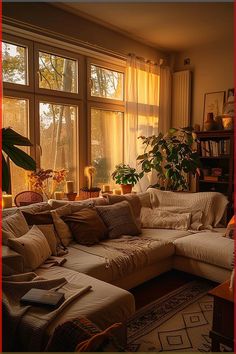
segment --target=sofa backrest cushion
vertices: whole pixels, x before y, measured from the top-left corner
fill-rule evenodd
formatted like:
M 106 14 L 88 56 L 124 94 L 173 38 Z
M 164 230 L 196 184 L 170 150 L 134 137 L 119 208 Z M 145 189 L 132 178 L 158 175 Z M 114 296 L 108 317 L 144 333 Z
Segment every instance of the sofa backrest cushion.
M 37 226 L 33 226 L 26 234 L 17 238 L 13 238 L 8 240 L 8 244 L 10 248 L 11 248 L 22 256 L 24 261 L 24 271 L 32 271 L 36 269 L 45 262 L 45 261 L 52 253 L 46 238 L 42 232 L 41 232 Z
M 191 213 L 174 213 L 169 211 L 161 210 L 157 208 L 153 209 L 147 208 L 142 208 L 141 215 L 142 228 L 170 229 L 183 230 L 188 230 L 190 227 L 191 217 Z
M 178 192 L 164 191 L 153 188 L 149 188 L 148 191 L 150 194 L 150 196 L 153 209 L 157 207 L 162 209 L 166 207 L 175 207 L 180 208 L 182 207 L 190 209 L 201 210 L 203 211 L 203 219 L 202 219 L 204 227 L 217 227 L 221 220 L 224 215 L 228 202 L 227 198 L 223 194 L 216 192 L 204 192 L 194 193 Z
M 67 216 L 62 217 L 63 219 L 69 226 L 73 236 L 76 242 L 85 245 L 90 245 L 95 244 L 102 240 L 106 238 L 108 233 L 108 229 L 101 218 L 98 214 L 96 210 L 89 208 L 84 208 L 82 210 Z
M 11 215 L 15 214 L 17 210 L 25 211 L 29 213 L 37 213 L 46 211 L 51 209 L 51 206 L 46 202 L 43 202 L 39 203 L 31 204 L 27 206 L 18 207 L 20 208 L 15 207 L 4 209 L 2 211 L 2 217 L 4 218 Z
M 101 206 L 97 206 L 95 207 L 108 229 L 109 233 L 108 237 L 112 239 L 116 238 L 122 235 L 127 235 L 136 236 L 140 234 L 141 230 L 137 223 L 132 209 L 130 205 L 127 201 L 123 201 L 113 205 Z
M 2 219 L 2 232 L 3 230 L 2 237 L 2 243 L 7 246 L 9 239 L 19 237 L 25 234 L 29 231 L 29 228 L 25 219 L 21 211 L 20 210 L 16 210 L 14 214 L 6 217 Z
M 63 244 L 66 248 L 73 239 L 72 234 L 68 225 L 63 221 L 62 216 L 72 215 L 72 208 L 70 204 L 67 204 L 63 206 L 54 210 L 51 210 L 51 213 L 53 221 L 57 234 Z

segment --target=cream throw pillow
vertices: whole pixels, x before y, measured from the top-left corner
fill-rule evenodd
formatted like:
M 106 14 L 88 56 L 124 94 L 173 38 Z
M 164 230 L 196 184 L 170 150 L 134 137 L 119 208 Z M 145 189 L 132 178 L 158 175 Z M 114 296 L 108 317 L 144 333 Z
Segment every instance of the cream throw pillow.
M 62 243 L 66 248 L 73 239 L 73 237 L 69 227 L 62 219 L 61 216 L 65 216 L 73 214 L 72 213 L 72 209 L 71 204 L 67 204 L 57 209 L 51 211 L 51 213 L 56 231 L 58 236 Z
M 10 238 L 14 238 L 19 237 L 25 234 L 29 231 L 29 228 L 25 219 L 21 211 L 17 210 L 14 214 L 6 217 L 2 219 L 2 232 L 3 230 L 2 237 L 2 244 L 4 245 L 8 245 L 8 241 Z
M 20 237 L 16 238 L 12 238 L 8 240 L 8 244 L 10 248 L 11 248 L 22 256 L 24 261 L 24 271 L 32 271 L 36 269 L 45 262 L 45 261 L 52 253 L 46 238 L 42 232 L 40 231 L 38 227 L 34 225 L 26 234 Z
M 141 219 L 142 227 L 145 228 L 152 228 L 169 229 L 184 230 L 188 230 L 190 226 L 191 217 L 191 213 L 174 213 L 167 211 L 160 210 L 156 208 L 154 209 L 146 208 L 142 208 L 141 213 Z

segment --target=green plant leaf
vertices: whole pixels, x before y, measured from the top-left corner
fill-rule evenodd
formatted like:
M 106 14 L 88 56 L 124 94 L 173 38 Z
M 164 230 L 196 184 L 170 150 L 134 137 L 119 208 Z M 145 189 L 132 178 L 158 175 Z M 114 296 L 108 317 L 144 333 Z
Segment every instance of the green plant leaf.
M 36 170 L 36 162 L 26 153 L 20 149 L 12 145 L 13 146 L 8 146 L 5 144 L 3 144 L 2 149 L 16 165 L 26 170 L 32 170 L 30 171 Z
M 9 185 L 10 179 L 9 169 L 4 156 L 2 152 L 2 191 L 8 192 Z
M 27 146 L 32 146 L 32 144 L 29 139 L 19 134 L 10 128 L 2 128 L 2 141 L 3 141 L 5 145 L 10 145 Z

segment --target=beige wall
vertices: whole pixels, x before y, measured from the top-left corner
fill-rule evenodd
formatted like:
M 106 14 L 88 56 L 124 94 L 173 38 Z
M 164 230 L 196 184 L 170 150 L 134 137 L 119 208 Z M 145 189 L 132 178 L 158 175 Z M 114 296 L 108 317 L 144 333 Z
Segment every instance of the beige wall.
M 185 70 L 189 69 L 193 72 L 192 93 L 192 124 L 198 123 L 202 126 L 203 116 L 204 94 L 208 92 L 225 91 L 227 95 L 227 89 L 234 87 L 234 50 L 233 39 L 227 39 L 223 42 L 214 44 L 194 49 L 174 55 L 174 70 Z M 184 58 L 190 58 L 191 62 L 190 65 L 183 65 Z
M 167 58 L 166 54 L 151 47 L 134 40 L 121 34 L 85 19 L 46 3 L 3 3 L 3 16 L 17 20 L 22 22 L 40 27 L 46 31 L 48 30 L 68 36 L 92 44 L 126 55 L 130 52 L 147 59 L 156 61 L 160 58 Z

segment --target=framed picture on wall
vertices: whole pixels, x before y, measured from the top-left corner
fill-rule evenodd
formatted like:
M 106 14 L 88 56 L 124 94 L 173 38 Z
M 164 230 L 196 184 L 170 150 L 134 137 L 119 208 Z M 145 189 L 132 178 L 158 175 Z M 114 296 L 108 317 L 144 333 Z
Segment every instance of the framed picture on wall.
M 213 113 L 213 117 L 215 117 L 221 115 L 223 112 L 223 108 L 225 100 L 225 91 L 221 91 L 217 92 L 205 93 L 204 97 L 204 101 L 203 120 L 203 128 L 204 126 L 204 122 L 206 121 L 208 113 Z

